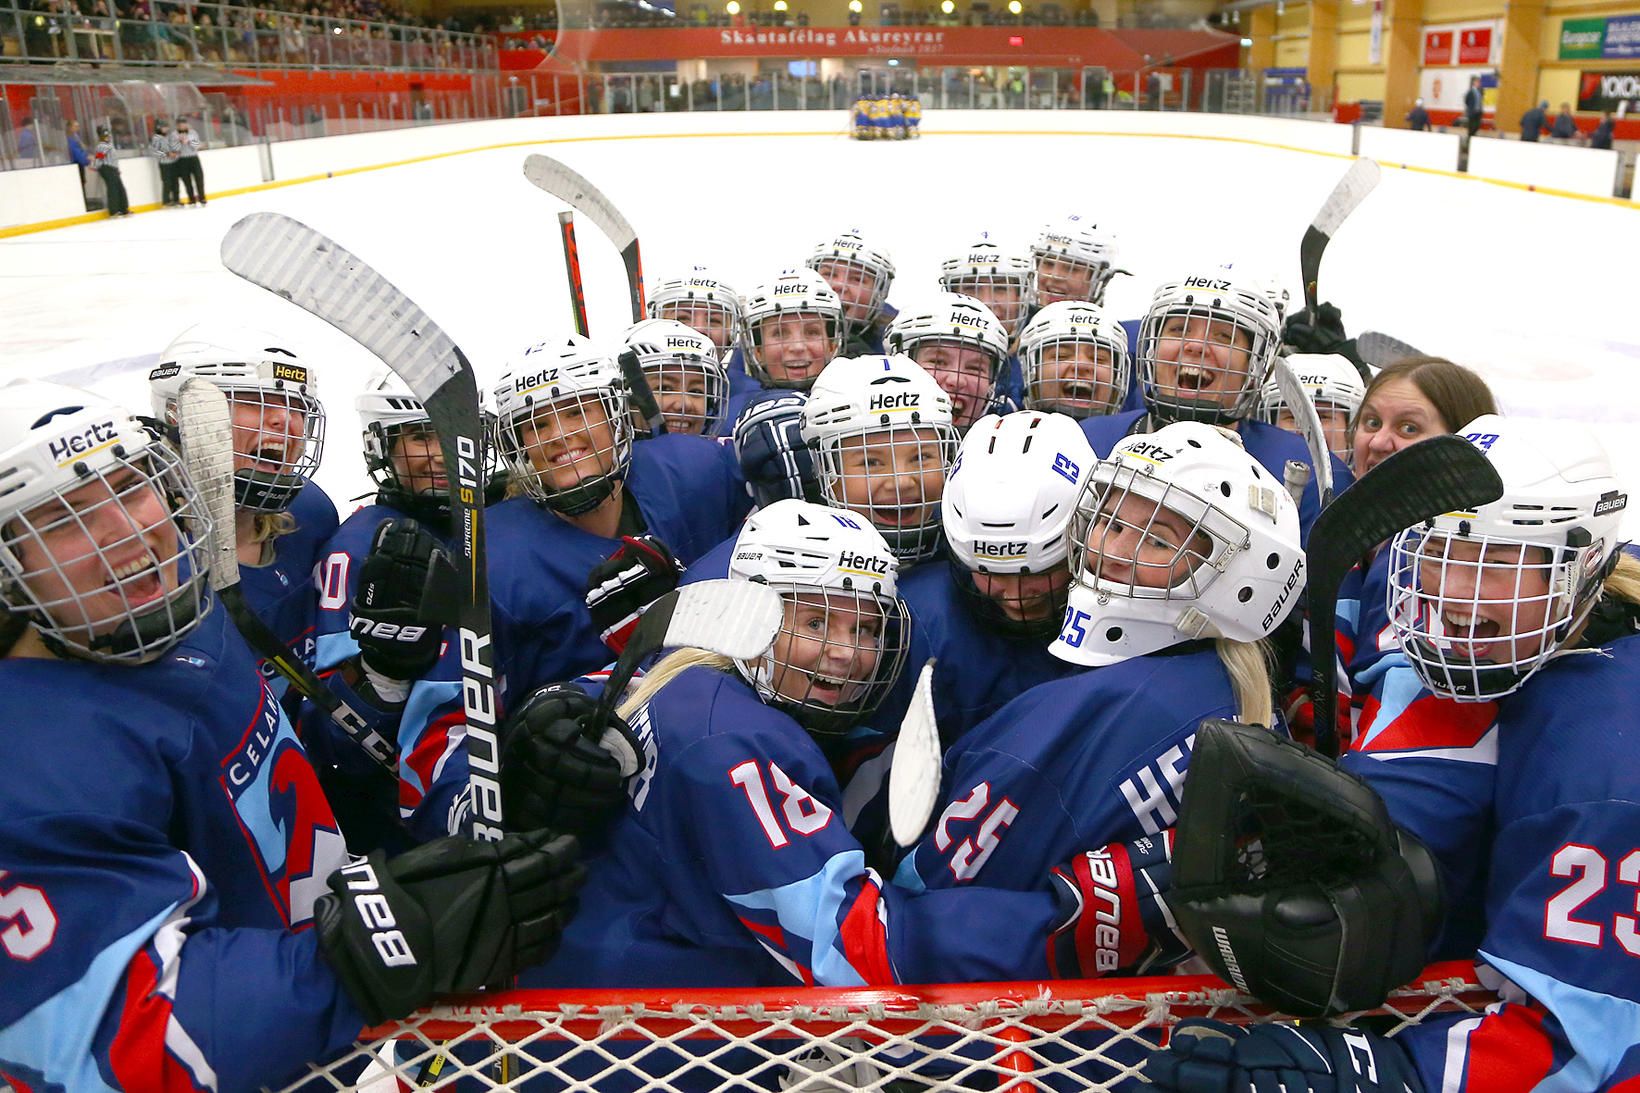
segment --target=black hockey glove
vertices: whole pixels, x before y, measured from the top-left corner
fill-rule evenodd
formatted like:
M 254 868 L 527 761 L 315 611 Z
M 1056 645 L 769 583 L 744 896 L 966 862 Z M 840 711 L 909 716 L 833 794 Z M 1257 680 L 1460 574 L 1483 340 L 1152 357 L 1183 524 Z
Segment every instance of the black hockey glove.
M 1194 1019 L 1180 1022 L 1172 1032 L 1169 1048 L 1149 1056 L 1142 1073 L 1156 1091 L 1184 1093 L 1306 1093 L 1423 1093 L 1423 1083 L 1402 1047 L 1378 1034 L 1359 1029 L 1318 1026 L 1301 1028 L 1283 1023 L 1241 1027 L 1210 1020 Z
M 1174 930 L 1166 899 L 1171 886 L 1172 830 L 1155 835 L 1086 852 L 1052 871 L 1052 881 L 1061 912 L 1049 946 L 1050 969 L 1057 978 L 1094 978 L 1118 973 L 1132 975 L 1156 974 L 1184 959 L 1191 952 L 1188 944 Z
M 733 432 L 734 448 L 753 500 L 761 508 L 787 497 L 817 501 L 821 499 L 813 452 L 801 438 L 801 415 L 807 397 L 799 392 L 779 391 L 747 404 L 736 421 Z
M 623 651 L 644 611 L 658 598 L 676 589 L 684 568 L 664 542 L 652 535 L 623 536 L 621 545 L 589 573 L 585 603 L 604 643 L 618 655 Z
M 641 748 L 630 726 L 611 712 L 607 726 L 593 726 L 590 719 L 598 702 L 570 684 L 558 684 L 533 691 L 507 719 L 504 729 L 506 741 L 501 766 L 502 805 L 509 826 L 519 829 L 550 828 L 587 838 L 601 834 L 626 804 L 626 780 L 641 768 Z
M 1282 342 L 1291 351 L 1308 354 L 1341 354 L 1352 362 L 1365 380 L 1370 379 L 1370 371 L 1362 361 L 1354 340 L 1348 336 L 1343 325 L 1339 309 L 1334 305 L 1324 302 L 1318 304 L 1313 318 L 1308 309 L 1301 309 L 1288 316 L 1283 329 Z
M 503 985 L 520 969 L 548 960 L 576 907 L 575 896 L 585 877 L 574 837 L 536 831 L 487 843 L 454 836 L 437 840 L 390 859 L 379 851 L 334 872 L 315 907 L 315 923 L 322 952 L 341 983 L 372 1025 L 401 1017 L 441 995 Z
M 371 549 L 361 565 L 349 627 L 360 648 L 362 661 L 369 672 L 397 681 L 411 681 L 423 677 L 438 660 L 444 624 L 456 622 L 455 573 L 448 549 L 431 533 L 412 519 L 391 519 L 377 529 Z

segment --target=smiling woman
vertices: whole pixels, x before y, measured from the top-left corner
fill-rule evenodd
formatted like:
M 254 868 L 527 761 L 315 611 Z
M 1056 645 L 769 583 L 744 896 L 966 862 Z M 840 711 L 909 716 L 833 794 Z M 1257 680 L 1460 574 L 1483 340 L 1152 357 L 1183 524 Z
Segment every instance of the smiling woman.
M 1478 417 L 1499 412 L 1490 389 L 1477 373 L 1441 357 L 1410 357 L 1381 370 L 1368 385 L 1350 429 L 1353 473 L 1360 476 L 1396 451 L 1430 437 L 1446 433 Z

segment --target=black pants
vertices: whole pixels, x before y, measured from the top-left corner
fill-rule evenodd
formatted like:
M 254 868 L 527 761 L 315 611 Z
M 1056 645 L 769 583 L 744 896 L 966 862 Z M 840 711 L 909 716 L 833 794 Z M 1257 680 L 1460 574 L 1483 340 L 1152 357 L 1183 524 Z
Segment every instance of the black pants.
M 118 166 L 105 165 L 97 168 L 106 192 L 107 210 L 111 216 L 128 214 L 129 210 L 128 199 Z
M 1482 116 L 1478 114 L 1473 115 L 1466 115 L 1466 128 L 1470 137 L 1475 136 L 1482 124 Z
M 198 156 L 180 158 L 175 166 L 181 181 L 187 192 L 190 204 L 196 203 L 205 204 L 205 190 L 202 166 Z
M 166 206 L 179 204 L 178 189 L 178 162 L 162 162 L 158 164 L 162 183 L 162 204 Z

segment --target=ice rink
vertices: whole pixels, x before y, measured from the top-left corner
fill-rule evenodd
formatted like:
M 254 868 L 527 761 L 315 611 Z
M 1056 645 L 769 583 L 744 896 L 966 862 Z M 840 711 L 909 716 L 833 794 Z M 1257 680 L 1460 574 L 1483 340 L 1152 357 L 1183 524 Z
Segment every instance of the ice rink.
M 236 319 L 285 331 L 317 360 L 331 428 L 319 481 L 342 505 L 365 489 L 352 398 L 377 362 L 343 335 L 222 269 L 216 247 L 229 224 L 255 210 L 283 211 L 327 233 L 397 282 L 461 344 L 489 382 L 528 344 L 571 331 L 554 203 L 524 180 L 520 165 L 532 149 L 560 157 L 605 190 L 639 230 L 648 282 L 705 263 L 741 290 L 803 259 L 813 244 L 845 226 L 863 228 L 899 265 L 890 301 L 902 307 L 932 290 L 939 261 L 985 229 L 1022 252 L 1045 219 L 1077 211 L 1118 232 L 1127 277 L 1116 280 L 1107 300 L 1119 318 L 1140 316 L 1155 282 L 1225 261 L 1269 271 L 1298 293 L 1297 240 L 1348 162 L 1336 157 L 1255 145 L 1164 137 L 943 133 L 934 113 L 920 142 L 860 144 L 832 134 L 698 136 L 664 139 L 607 139 L 490 150 L 213 200 L 207 208 L 159 211 L 0 240 L 0 319 L 4 376 L 64 376 L 146 406 L 145 365 L 183 328 L 202 319 Z M 1625 264 L 1640 252 L 1640 206 L 1556 196 L 1390 167 L 1381 185 L 1336 236 L 1321 273 L 1322 296 L 1340 305 L 1349 331 L 1380 330 L 1480 370 L 1511 414 L 1574 418 L 1597 424 L 1629 483 L 1640 485 L 1640 341 Z M 617 336 L 626 321 L 626 293 L 615 253 L 584 218 L 579 227 L 594 335 Z M 1025 124 L 1026 115 L 997 114 L 996 125 Z

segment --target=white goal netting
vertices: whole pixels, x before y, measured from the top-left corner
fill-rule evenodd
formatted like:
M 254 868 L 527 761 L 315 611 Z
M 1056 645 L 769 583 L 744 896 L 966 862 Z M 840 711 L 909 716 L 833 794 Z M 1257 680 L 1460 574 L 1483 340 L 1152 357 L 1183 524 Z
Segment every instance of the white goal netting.
M 1199 1016 L 1245 1024 L 1271 1018 L 1269 1010 L 1211 977 L 1180 976 L 1142 979 L 855 989 L 609 991 L 514 991 L 432 1009 L 375 1030 L 347 1056 L 316 1068 L 299 1085 L 303 1090 L 416 1088 L 569 1090 L 614 1093 L 629 1090 L 802 1090 L 829 1093 L 846 1090 L 1086 1090 L 1107 1088 L 1132 1076 L 1178 1021 Z M 1437 964 L 1363 1020 L 1389 1035 L 1438 1012 L 1478 1012 L 1496 998 L 1476 984 L 1471 964 Z

